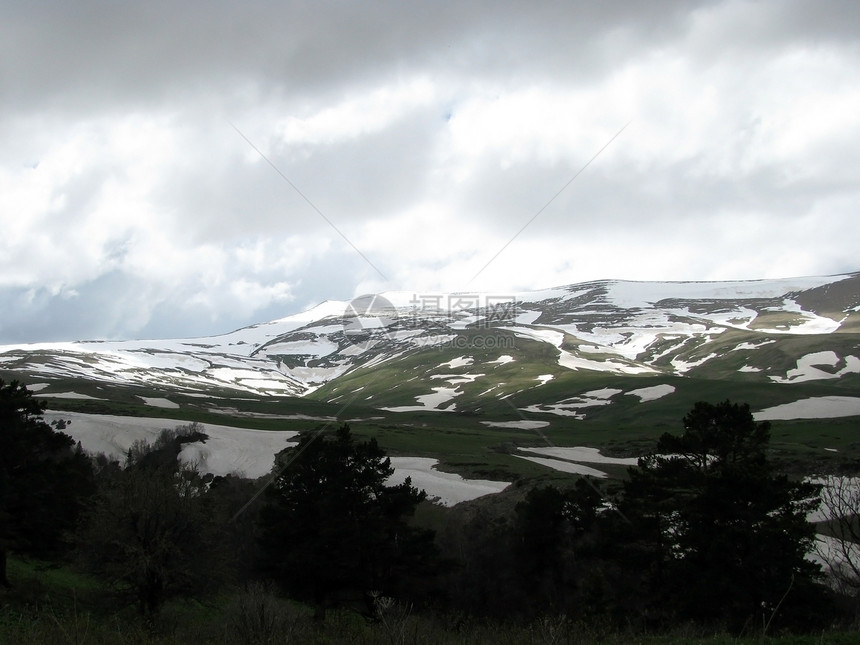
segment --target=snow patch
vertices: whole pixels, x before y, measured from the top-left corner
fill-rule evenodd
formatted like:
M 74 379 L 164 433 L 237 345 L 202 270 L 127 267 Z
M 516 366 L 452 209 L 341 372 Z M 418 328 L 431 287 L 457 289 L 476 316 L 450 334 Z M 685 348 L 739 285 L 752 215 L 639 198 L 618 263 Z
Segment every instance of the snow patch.
M 155 397 L 149 397 L 137 396 L 141 399 L 146 403 L 144 404 L 155 407 L 173 409 L 177 409 L 181 406 L 179 404 L 169 400 L 170 399 Z
M 584 415 L 576 411 L 582 408 L 597 406 L 607 405 L 611 403 L 610 398 L 616 394 L 621 393 L 623 390 L 612 388 L 602 388 L 560 401 L 554 404 L 534 404 L 525 408 L 521 408 L 523 411 L 535 413 L 547 413 L 580 419 L 584 418 Z
M 661 384 L 654 386 L 641 388 L 629 391 L 626 394 L 640 397 L 640 402 L 644 402 L 656 400 L 675 392 L 675 387 L 668 384 Z
M 73 392 L 62 392 L 60 393 L 46 393 L 39 395 L 40 397 L 49 398 L 69 399 L 92 400 L 105 400 L 99 397 L 95 397 L 85 394 Z
M 756 420 L 778 420 L 824 418 L 831 418 L 860 415 L 860 398 L 844 396 L 824 396 L 820 397 L 813 397 L 771 407 L 757 412 L 753 415 Z
M 462 356 L 453 359 L 445 363 L 442 363 L 438 366 L 439 368 L 447 366 L 451 369 L 455 369 L 461 367 L 467 366 L 473 363 L 473 358 L 466 356 Z
M 663 300 L 671 299 L 682 300 L 698 299 L 725 300 L 776 298 L 788 293 L 811 289 L 835 282 L 847 276 L 807 277 L 783 279 L 712 282 L 658 282 L 614 281 L 607 284 L 607 299 L 616 306 L 628 309 L 647 308 Z
M 285 447 L 298 433 L 294 431 L 271 431 L 255 430 L 205 423 L 201 425 L 204 433 L 209 437 L 207 441 L 184 444 L 180 457 L 187 462 L 196 463 L 201 471 L 221 475 L 239 471 L 252 478 L 259 477 L 269 472 L 274 462 L 274 455 Z M 139 440 L 151 442 L 164 430 L 188 424 L 187 421 L 165 418 L 127 417 L 66 412 L 46 412 L 44 417 L 47 422 L 62 419 L 72 422 L 62 431 L 82 444 L 85 450 L 96 453 L 103 453 L 122 460 L 133 443 Z
M 605 472 L 577 463 L 555 459 L 516 454 L 515 457 L 527 460 L 552 469 L 557 471 L 574 474 L 587 475 L 597 478 L 606 478 L 607 474 Z
M 542 428 L 550 425 L 549 422 L 534 420 L 520 420 L 518 421 L 497 422 L 487 421 L 482 421 L 481 423 L 489 427 L 530 430 Z
M 419 405 L 411 406 L 382 407 L 381 409 L 393 412 L 432 411 L 448 412 L 453 411 L 453 406 L 442 410 L 439 406 L 457 396 L 463 393 L 455 387 L 435 387 L 432 394 L 420 395 L 415 397 Z
M 614 388 L 601 388 L 601 389 L 589 391 L 583 394 L 582 396 L 590 398 L 599 399 L 608 399 L 617 394 L 622 392 L 622 390 Z
M 685 373 L 694 367 L 697 367 L 718 356 L 718 353 L 712 353 L 702 358 L 694 361 L 688 362 L 676 357 L 672 359 L 671 363 L 676 372 L 681 374 Z
M 409 476 L 412 481 L 412 485 L 427 492 L 428 498 L 441 504 L 449 507 L 461 502 L 471 500 L 486 495 L 500 492 L 509 486 L 509 482 L 503 482 L 487 480 L 468 480 L 457 474 L 441 472 L 436 469 L 437 459 L 422 457 L 391 457 L 391 462 L 395 469 L 395 473 L 388 480 L 388 485 L 397 485 L 403 483 Z
M 529 452 L 549 457 L 570 461 L 597 464 L 611 464 L 633 466 L 638 464 L 638 458 L 618 458 L 605 456 L 601 454 L 599 449 L 595 448 L 578 446 L 580 447 L 548 447 L 520 448 L 521 451 Z
M 845 367 L 836 372 L 828 372 L 815 367 L 824 365 L 834 367 L 838 364 L 839 358 L 834 351 L 822 351 L 805 355 L 797 360 L 797 367 L 789 370 L 784 378 L 779 376 L 770 376 L 769 378 L 778 383 L 796 383 L 815 380 L 837 379 L 848 373 L 860 373 L 860 358 L 850 355 L 845 357 Z

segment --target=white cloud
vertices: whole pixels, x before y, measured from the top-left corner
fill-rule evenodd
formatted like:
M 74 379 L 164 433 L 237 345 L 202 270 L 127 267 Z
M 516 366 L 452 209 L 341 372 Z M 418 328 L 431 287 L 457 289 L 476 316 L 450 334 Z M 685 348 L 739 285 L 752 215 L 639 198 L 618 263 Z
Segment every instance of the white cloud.
M 851 4 L 826 12 L 815 3 L 650 2 L 624 8 L 590 3 L 497 6 L 480 2 L 456 8 L 373 5 L 368 7 L 251 3 L 237 7 L 191 3 L 151 10 L 122 5 L 98 11 L 85 0 L 45 21 L 29 5 L 16 6 L 0 29 L 0 72 L 6 80 L 0 116 L 0 292 L 0 341 L 142 334 L 195 335 L 285 314 L 308 303 L 378 290 L 487 289 L 509 291 L 603 277 L 667 279 L 753 278 L 856 270 L 859 196 L 854 169 L 860 165 L 860 26 Z M 520 230 L 627 121 L 631 125 L 524 230 Z M 232 122 L 302 194 L 296 192 L 231 126 Z M 382 272 L 386 280 L 341 237 L 341 233 Z

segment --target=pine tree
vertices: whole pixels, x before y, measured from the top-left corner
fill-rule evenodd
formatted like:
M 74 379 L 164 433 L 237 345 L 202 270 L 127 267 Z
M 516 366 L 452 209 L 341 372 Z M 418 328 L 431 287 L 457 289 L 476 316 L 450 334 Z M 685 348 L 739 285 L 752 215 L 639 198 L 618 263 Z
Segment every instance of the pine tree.
M 6 571 L 7 552 L 13 551 L 44 556 L 54 554 L 63 547 L 66 533 L 73 528 L 83 499 L 93 490 L 92 473 L 88 459 L 70 437 L 55 430 L 43 420 L 44 403 L 34 398 L 25 386 L 16 381 L 7 384 L 0 378 L 0 585 L 9 586 Z
M 332 436 L 304 435 L 298 444 L 279 453 L 276 459 L 277 472 L 267 492 L 265 504 L 260 513 L 260 540 L 263 570 L 295 598 L 312 604 L 321 618 L 327 608 L 343 602 L 365 602 L 370 612 L 370 593 L 399 598 L 409 597 L 409 580 L 420 578 L 434 566 L 433 533 L 412 527 L 406 522 L 427 494 L 414 488 L 409 479 L 397 486 L 387 486 L 386 482 L 393 472 L 390 461 L 374 439 L 355 443 L 348 426 L 344 425 Z
M 704 622 L 720 622 L 739 629 L 753 619 L 758 625 L 767 624 L 780 608 L 784 611 L 794 600 L 813 593 L 818 567 L 804 558 L 813 543 L 814 529 L 805 517 L 817 505 L 818 485 L 793 481 L 776 472 L 767 458 L 769 423 L 755 423 L 748 406 L 725 402 L 715 405 L 699 402 L 684 419 L 684 432 L 680 435 L 663 434 L 654 453 L 642 459 L 625 486 L 624 511 L 636 520 L 650 542 L 653 557 L 648 574 L 652 587 L 664 613 Z

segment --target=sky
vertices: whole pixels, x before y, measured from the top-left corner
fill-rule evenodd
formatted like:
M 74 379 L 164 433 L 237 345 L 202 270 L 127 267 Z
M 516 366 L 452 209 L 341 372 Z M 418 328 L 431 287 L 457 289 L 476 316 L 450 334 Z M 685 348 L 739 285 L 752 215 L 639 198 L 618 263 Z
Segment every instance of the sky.
M 860 3 L 815 1 L 461 2 L 287 1 L 63 2 L 0 2 L 0 344 L 85 339 L 185 338 L 215 334 L 299 312 L 319 302 L 387 291 L 511 293 L 604 278 L 640 280 L 721 280 L 827 275 L 860 270 Z

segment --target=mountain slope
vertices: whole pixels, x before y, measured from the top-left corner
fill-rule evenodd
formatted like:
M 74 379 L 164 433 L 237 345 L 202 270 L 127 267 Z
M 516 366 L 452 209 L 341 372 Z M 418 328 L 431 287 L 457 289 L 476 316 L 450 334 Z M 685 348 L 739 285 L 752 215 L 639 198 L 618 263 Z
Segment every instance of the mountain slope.
M 53 385 L 67 379 L 152 388 L 175 393 L 235 396 L 295 396 L 342 405 L 353 402 L 397 412 L 446 411 L 474 412 L 511 405 L 504 400 L 515 399 L 517 409 L 560 416 L 581 416 L 583 409 L 602 406 L 619 394 L 646 388 L 643 398 L 653 401 L 674 391 L 676 378 L 751 384 L 823 384 L 856 393 L 860 366 L 860 273 L 835 276 L 725 282 L 640 282 L 603 280 L 540 291 L 511 294 L 421 294 L 393 292 L 351 302 L 328 301 L 302 313 L 214 337 L 180 340 L 59 343 L 0 347 L 0 371 L 47 384 L 44 395 L 60 394 Z M 615 393 L 592 395 L 579 388 L 610 384 Z

